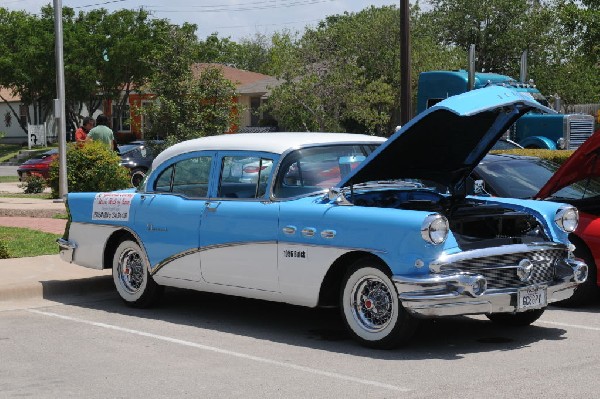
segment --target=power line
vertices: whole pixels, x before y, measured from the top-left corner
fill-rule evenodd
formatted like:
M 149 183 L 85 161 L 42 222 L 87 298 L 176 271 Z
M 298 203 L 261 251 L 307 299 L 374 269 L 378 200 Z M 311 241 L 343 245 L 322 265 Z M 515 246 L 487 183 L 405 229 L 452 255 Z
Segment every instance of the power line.
M 336 1 L 337 0 L 292 0 L 288 1 L 280 0 L 278 1 L 264 2 L 266 1 L 251 3 L 248 5 L 241 5 L 237 4 L 229 5 L 199 6 L 185 6 L 180 9 L 163 9 L 163 7 L 174 7 L 172 6 L 144 6 L 145 9 L 162 13 L 185 13 L 196 12 L 211 13 L 232 12 L 249 11 L 269 9 L 280 8 L 286 8 L 310 5 Z
M 115 3 L 117 3 L 126 1 L 128 0 L 109 0 L 111 1 L 106 1 L 101 3 L 89 4 L 88 5 L 76 6 L 72 7 L 73 9 L 86 8 L 94 7 L 99 6 Z
M 312 20 L 296 21 L 284 22 L 268 24 L 260 24 L 244 25 L 222 26 L 218 26 L 214 28 L 219 29 L 232 29 L 236 28 L 257 27 L 276 26 L 287 25 L 291 25 L 301 23 L 309 23 L 314 22 L 321 21 L 321 19 L 314 19 Z

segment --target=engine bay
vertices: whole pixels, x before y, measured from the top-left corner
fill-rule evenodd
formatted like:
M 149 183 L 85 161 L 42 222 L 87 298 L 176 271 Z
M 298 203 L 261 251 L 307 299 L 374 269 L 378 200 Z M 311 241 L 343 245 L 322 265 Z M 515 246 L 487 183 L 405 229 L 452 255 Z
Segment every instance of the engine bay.
M 459 246 L 464 250 L 474 249 L 494 246 L 549 241 L 540 222 L 533 216 L 527 213 L 513 210 L 497 204 L 489 204 L 476 200 L 463 197 L 447 196 L 428 189 L 385 189 L 369 191 L 355 191 L 348 198 L 355 206 L 376 207 L 436 212 L 442 214 L 448 219 L 450 228 Z

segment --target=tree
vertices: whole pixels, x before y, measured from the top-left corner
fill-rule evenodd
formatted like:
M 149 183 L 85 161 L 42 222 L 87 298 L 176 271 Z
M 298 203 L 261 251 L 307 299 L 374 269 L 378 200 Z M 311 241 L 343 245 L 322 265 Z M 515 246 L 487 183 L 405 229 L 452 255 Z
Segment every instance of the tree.
M 600 38 L 600 3 L 592 1 L 576 2 L 569 0 L 559 0 L 552 6 L 556 16 L 555 21 L 551 26 L 549 33 L 553 39 L 545 49 L 544 63 L 534 64 L 531 74 L 536 77 L 536 81 L 545 92 L 559 95 L 566 106 L 579 103 L 591 103 L 600 101 L 600 46 L 598 42 Z
M 151 65 L 147 59 L 157 45 L 169 46 L 167 38 L 170 31 L 170 23 L 163 19 L 152 19 L 145 10 L 122 10 L 111 13 L 104 9 L 94 10 L 88 13 L 82 12 L 76 15 L 71 8 L 65 7 L 63 11 L 63 27 L 67 125 L 76 128 L 85 104 L 90 116 L 107 100 L 115 100 L 115 113 L 119 116 L 123 113 L 131 91 L 142 87 L 152 73 Z M 39 17 L 18 11 L 12 13 L 0 7 L 0 32 L 3 39 L 0 44 L 0 86 L 12 88 L 26 106 L 34 105 L 34 116 L 28 116 L 29 121 L 42 122 L 49 118 L 52 108 L 52 100 L 56 98 L 54 36 L 54 14 L 52 6 L 44 6 Z M 19 119 L 16 109 L 13 114 Z M 21 126 L 26 132 L 26 123 Z
M 551 10 L 542 2 L 537 0 L 484 0 L 480 1 L 466 0 L 431 0 L 433 9 L 425 14 L 437 42 L 446 46 L 455 46 L 467 50 L 471 44 L 475 44 L 478 71 L 502 73 L 513 76 L 518 75 L 519 68 L 518 61 L 522 52 L 527 49 L 533 58 L 539 49 L 543 49 L 550 43 L 550 38 L 546 33 L 548 28 L 553 22 Z
M 275 35 L 270 55 L 271 73 L 280 78 L 287 82 L 272 91 L 269 101 L 269 110 L 282 126 L 289 130 L 341 130 L 382 135 L 388 135 L 398 123 L 400 79 L 400 48 L 399 11 L 395 6 L 378 8 L 371 7 L 359 12 L 332 16 L 323 21 L 314 29 L 308 29 L 299 40 L 288 34 Z M 413 92 L 416 92 L 416 78 L 420 71 L 436 67 L 454 67 L 459 59 L 460 50 L 448 49 L 436 43 L 422 28 L 420 8 L 416 5 L 411 8 L 411 18 L 414 22 L 412 47 L 413 61 L 411 66 L 413 79 Z
M 181 28 L 172 27 L 166 43 L 170 46 L 160 46 L 156 48 L 151 57 L 154 73 L 148 84 L 149 91 L 155 94 L 153 103 L 143 109 L 137 110 L 153 121 L 150 130 L 145 134 L 155 137 L 166 137 L 166 146 L 182 141 L 194 138 L 225 133 L 238 122 L 238 104 L 234 101 L 236 94 L 234 84 L 225 78 L 219 68 L 211 68 L 201 71 L 195 76 L 192 72 L 192 62 L 197 51 L 195 33 L 195 26 L 187 25 Z
M 34 115 L 27 115 L 27 121 L 22 122 L 18 110 L 10 105 L 13 114 L 23 130 L 27 132 L 27 123 L 44 121 L 51 111 L 51 101 L 55 96 L 55 80 L 47 77 L 55 76 L 53 23 L 36 17 L 25 12 L 17 11 L 10 12 L 6 9 L 0 8 L 0 62 L 0 86 L 10 88 L 14 94 L 20 96 L 25 106 L 34 105 Z M 6 99 L 1 99 L 7 103 Z
M 134 90 L 142 90 L 144 85 L 153 73 L 153 69 L 150 55 L 156 51 L 163 51 L 165 46 L 169 46 L 168 40 L 171 29 L 169 21 L 165 19 L 152 19 L 146 10 L 141 9 L 137 10 L 121 10 L 111 13 L 104 9 L 99 9 L 86 13 L 80 13 L 77 22 L 78 26 L 83 26 L 81 38 L 87 38 L 88 43 L 79 43 L 79 50 L 88 56 L 79 59 L 96 71 L 91 76 L 94 81 L 93 93 L 101 100 L 114 100 L 112 116 L 120 120 L 126 120 L 130 116 L 125 112 L 128 102 L 130 93 Z M 90 103 L 90 111 L 94 111 L 99 103 Z M 113 126 L 114 130 L 119 130 L 122 126 Z
M 573 0 L 485 0 L 476 2 L 471 0 L 431 0 L 432 9 L 423 15 L 425 23 L 437 42 L 445 46 L 461 48 L 466 51 L 471 44 L 476 44 L 476 61 L 478 70 L 505 74 L 517 78 L 519 74 L 519 57 L 524 50 L 528 50 L 528 77 L 533 79 L 544 94 L 559 94 L 565 104 L 598 101 L 600 91 L 599 56 L 600 14 L 598 10 L 598 0 L 577 1 Z

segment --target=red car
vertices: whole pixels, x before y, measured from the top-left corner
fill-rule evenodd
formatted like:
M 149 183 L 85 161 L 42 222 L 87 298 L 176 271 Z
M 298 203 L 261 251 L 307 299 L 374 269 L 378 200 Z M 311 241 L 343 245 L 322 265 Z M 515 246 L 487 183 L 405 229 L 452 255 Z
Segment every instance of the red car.
M 38 175 L 44 177 L 46 180 L 49 176 L 49 168 L 52 161 L 58 157 L 58 149 L 52 149 L 43 153 L 38 157 L 30 159 L 26 161 L 18 167 L 17 172 L 21 182 L 25 177 L 33 175 Z
M 600 197 L 598 191 L 600 184 L 600 128 L 578 148 L 572 155 L 555 173 L 534 198 L 549 199 L 572 204 L 578 208 L 580 220 L 578 227 L 569 237 L 572 243 L 576 245 L 575 255 L 585 260 L 589 267 L 589 273 L 587 282 L 579 286 L 576 292 L 567 302 L 573 304 L 585 303 L 598 296 L 598 287 L 600 287 L 600 274 L 598 270 L 600 263 Z M 562 190 L 575 186 L 579 186 L 581 195 L 568 197 L 561 195 Z

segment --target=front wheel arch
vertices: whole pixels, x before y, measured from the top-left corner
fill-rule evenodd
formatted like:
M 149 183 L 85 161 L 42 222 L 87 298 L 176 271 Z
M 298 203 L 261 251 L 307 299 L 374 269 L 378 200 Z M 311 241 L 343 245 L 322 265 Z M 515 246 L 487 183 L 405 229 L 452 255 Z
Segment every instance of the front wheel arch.
M 385 264 L 381 258 L 371 253 L 363 251 L 354 251 L 344 254 L 335 260 L 328 270 L 321 284 L 321 285 L 317 307 L 337 307 L 339 304 L 339 295 L 343 278 L 349 268 L 358 260 L 364 258 L 371 258 L 375 261 Z

